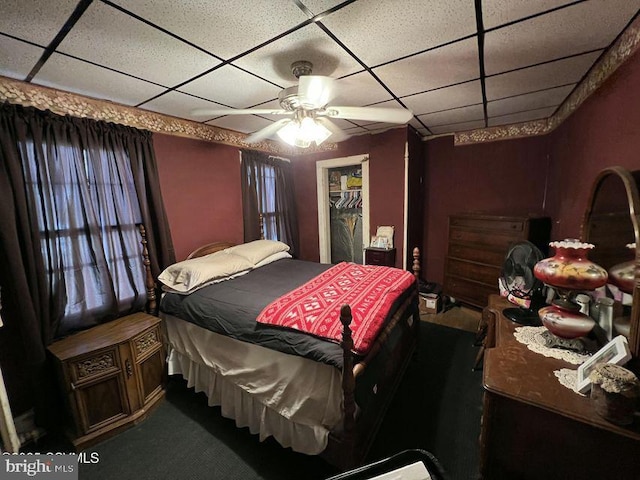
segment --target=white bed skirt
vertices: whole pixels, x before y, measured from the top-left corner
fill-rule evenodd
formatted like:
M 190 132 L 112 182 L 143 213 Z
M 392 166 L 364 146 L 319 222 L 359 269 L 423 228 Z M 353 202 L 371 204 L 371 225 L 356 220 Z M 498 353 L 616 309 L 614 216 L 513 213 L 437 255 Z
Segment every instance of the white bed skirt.
M 220 406 L 223 416 L 234 419 L 238 427 L 248 427 L 251 433 L 258 434 L 261 441 L 272 435 L 283 447 L 289 447 L 298 452 L 313 455 L 321 453 L 327 445 L 329 431 L 341 421 L 342 392 L 340 371 L 334 367 L 232 339 L 168 315 L 161 315 L 164 320 L 168 346 L 168 374 L 181 374 L 196 392 L 205 392 L 210 406 Z

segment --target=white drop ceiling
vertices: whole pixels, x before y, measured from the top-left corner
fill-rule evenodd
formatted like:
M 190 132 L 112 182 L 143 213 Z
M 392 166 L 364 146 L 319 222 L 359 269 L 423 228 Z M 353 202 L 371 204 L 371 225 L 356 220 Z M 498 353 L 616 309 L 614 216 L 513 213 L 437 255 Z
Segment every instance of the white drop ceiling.
M 534 0 L 83 0 L 0 0 L 0 75 L 246 133 L 265 127 L 275 119 L 264 116 L 227 116 L 209 119 L 191 116 L 192 109 L 278 107 L 278 91 L 297 82 L 289 67 L 293 61 L 306 60 L 314 64 L 313 73 L 338 78 L 334 105 L 407 107 L 415 114 L 410 123 L 423 137 L 546 118 L 554 113 L 605 51 L 639 14 L 640 0 L 600 0 L 578 1 Z M 337 119 L 336 123 L 350 134 L 376 133 L 393 125 Z

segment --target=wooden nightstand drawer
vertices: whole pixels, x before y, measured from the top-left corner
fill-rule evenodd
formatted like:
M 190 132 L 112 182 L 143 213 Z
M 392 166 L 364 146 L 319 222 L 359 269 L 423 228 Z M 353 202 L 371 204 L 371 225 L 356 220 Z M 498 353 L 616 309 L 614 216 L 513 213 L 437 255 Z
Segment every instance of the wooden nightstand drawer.
M 116 372 L 120 371 L 120 364 L 117 352 L 115 348 L 107 350 L 103 350 L 94 354 L 81 358 L 70 363 L 71 380 L 74 384 L 82 382 L 90 381 L 96 378 Z
M 134 351 L 137 360 L 153 354 L 157 349 L 161 347 L 160 334 L 158 326 L 148 330 L 133 339 Z
M 395 255 L 396 249 L 394 248 L 390 249 L 366 248 L 365 251 L 365 265 L 395 266 Z

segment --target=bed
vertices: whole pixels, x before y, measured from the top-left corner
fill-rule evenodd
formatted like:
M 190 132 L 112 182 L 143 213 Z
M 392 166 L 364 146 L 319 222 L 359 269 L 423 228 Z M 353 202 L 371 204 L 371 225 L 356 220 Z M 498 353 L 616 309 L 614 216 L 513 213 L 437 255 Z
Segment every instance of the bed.
M 252 250 L 255 243 L 238 245 L 222 242 L 208 244 L 192 252 L 185 263 L 193 262 L 197 268 L 185 274 L 180 261 L 170 273 L 163 272 L 160 278 L 165 287 L 158 310 L 164 325 L 169 375 L 182 375 L 195 390 L 206 394 L 210 405 L 220 406 L 223 416 L 234 419 L 238 427 L 247 427 L 262 440 L 272 435 L 282 446 L 305 454 L 321 456 L 340 469 L 352 468 L 363 462 L 389 404 L 416 347 L 419 321 L 417 280 L 420 269 L 418 248 L 414 249 L 412 275 L 397 269 L 386 270 L 386 275 L 404 274 L 403 288 L 397 287 L 394 300 L 383 307 L 384 313 L 374 335 L 363 333 L 374 328 L 359 322 L 360 303 L 352 313 L 350 304 L 334 304 L 326 310 L 324 304 L 316 308 L 332 312 L 326 316 L 339 318 L 339 334 L 330 339 L 300 331 L 294 327 L 261 323 L 276 316 L 264 314 L 288 296 L 296 297 L 296 293 L 336 270 L 335 266 L 293 259 L 277 242 L 259 240 L 261 246 L 268 246 L 257 255 Z M 213 283 L 203 279 L 200 269 L 213 259 L 226 261 L 230 254 L 234 257 L 244 254 L 250 267 L 240 261 L 215 273 Z M 175 279 L 181 275 L 185 283 L 200 284 L 186 288 Z

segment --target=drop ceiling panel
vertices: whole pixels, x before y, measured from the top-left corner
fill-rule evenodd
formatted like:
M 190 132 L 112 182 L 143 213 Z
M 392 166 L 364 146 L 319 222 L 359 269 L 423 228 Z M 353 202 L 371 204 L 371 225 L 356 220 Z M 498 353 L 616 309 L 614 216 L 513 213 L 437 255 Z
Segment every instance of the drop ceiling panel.
M 612 0 L 610 1 L 591 1 L 576 4 L 533 19 L 490 32 L 485 35 L 485 72 L 489 75 L 593 50 L 607 47 L 616 37 L 640 6 L 640 0 Z
M 296 61 L 305 60 L 313 63 L 313 74 L 329 76 L 337 78 L 362 70 L 361 66 L 349 55 L 326 35 L 317 25 L 311 24 L 241 58 L 233 63 L 257 74 L 279 85 L 286 86 L 294 85 L 298 82 L 291 72 L 291 64 Z
M 406 128 L 405 125 L 401 125 L 388 123 L 377 123 L 369 125 L 365 127 L 369 133 L 373 134 L 377 134 L 385 132 L 393 129 Z
M 485 126 L 483 119 L 482 121 L 473 121 L 453 124 L 449 125 L 445 125 L 434 127 L 430 129 L 434 135 L 441 134 L 457 132 L 470 130 L 484 128 Z
M 114 0 L 117 4 L 208 51 L 225 59 L 233 57 L 280 34 L 305 21 L 308 17 L 291 0 L 214 0 L 196 0 L 175 2 L 175 0 Z
M 231 65 L 226 65 L 179 88 L 180 91 L 198 96 L 236 108 L 247 108 L 276 98 L 281 89 Z
M 123 72 L 167 86 L 175 85 L 220 63 L 212 57 L 141 22 L 101 2 L 93 2 L 71 31 L 60 44 L 59 50 L 109 67 Z
M 280 108 L 276 98 L 280 88 L 297 84 L 289 65 L 299 60 L 313 61 L 315 74 L 337 78 L 334 105 L 397 107 L 404 104 L 439 134 L 483 126 L 476 123 L 484 100 L 493 122 L 519 121 L 528 116 L 554 112 L 542 107 L 559 105 L 626 25 L 637 16 L 640 0 L 599 0 L 569 2 L 564 0 L 401 0 L 348 2 L 341 0 L 94 0 L 68 33 L 63 29 L 79 0 L 0 0 L 0 74 L 22 79 L 33 69 L 35 82 L 129 105 L 136 104 L 170 115 L 205 122 L 212 118 L 191 118 L 192 108 L 251 107 Z M 235 130 L 251 131 L 271 119 L 246 116 L 229 116 L 214 122 Z M 478 52 L 475 4 L 481 7 L 485 29 L 485 52 Z M 378 127 L 368 122 L 365 128 L 347 120 L 335 120 L 336 125 L 355 133 Z M 66 34 L 55 52 L 40 66 L 44 45 Z M 479 64 L 482 57 L 486 67 L 486 100 L 482 94 Z M 305 25 L 311 17 L 333 8 L 337 10 L 318 19 L 320 23 Z M 416 118 L 410 122 L 422 135 L 430 132 Z M 233 66 L 220 62 L 233 59 Z
M 267 126 L 274 122 L 254 115 L 239 115 L 237 116 L 226 116 L 205 123 L 216 126 L 222 128 L 244 133 L 251 133 Z
M 541 108 L 560 105 L 571 92 L 574 88 L 575 84 L 531 93 L 489 102 L 487 106 L 488 115 L 492 117 Z
M 95 98 L 110 100 L 127 105 L 135 105 L 145 99 L 152 94 L 158 94 L 165 90 L 162 87 L 90 64 L 60 54 L 54 53 L 34 78 L 34 83 L 65 90 Z
M 188 95 L 184 93 L 173 91 L 159 97 L 149 102 L 144 104 L 142 108 L 148 110 L 191 120 L 203 122 L 211 119 L 211 116 L 198 116 L 191 113 L 194 109 L 219 109 L 224 107 L 214 103 Z
M 483 23 L 486 30 L 501 25 L 556 8 L 568 4 L 572 3 L 576 0 L 538 0 L 534 1 L 528 0 L 482 0 Z
M 56 0 L 54 9 L 50 0 L 1 0 L 0 5 L 0 32 L 6 33 L 46 47 L 55 37 L 76 7 L 78 0 Z
M 418 0 L 396 0 L 392 1 L 361 1 L 355 2 L 321 20 L 351 51 L 368 65 L 373 66 L 449 42 L 476 33 L 476 27 L 474 3 L 468 0 L 433 0 L 426 3 Z
M 459 42 L 418 55 L 373 69 L 374 73 L 399 97 L 412 94 L 473 79 L 479 78 L 479 69 L 477 40 L 473 38 Z
M 345 129 L 345 132 L 351 136 L 356 136 L 370 133 L 369 131 L 362 127 L 354 127 L 349 129 Z
M 488 100 L 494 100 L 558 86 L 578 82 L 588 70 L 601 52 L 596 52 L 589 54 L 583 55 L 524 69 L 490 77 L 486 79 L 486 91 Z
M 487 119 L 489 126 L 497 126 L 537 120 L 547 118 L 553 114 L 557 108 L 557 106 L 550 107 L 521 112 L 508 115 L 499 116 Z
M 333 124 L 342 129 L 351 129 L 359 126 L 353 121 L 342 119 L 333 119 L 333 118 L 329 120 L 333 123 Z
M 484 121 L 484 110 L 482 105 L 472 105 L 469 106 L 452 109 L 420 116 L 419 119 L 430 128 L 439 126 L 472 121 Z
M 473 81 L 449 87 L 439 89 L 417 95 L 401 98 L 402 102 L 416 115 L 431 113 L 454 108 L 482 103 L 482 91 L 480 81 Z
M 336 80 L 334 88 L 336 95 L 330 103 L 334 105 L 359 106 L 369 105 L 386 101 L 392 99 L 391 95 L 372 75 L 367 72 L 362 72 L 343 79 Z
M 44 52 L 43 48 L 33 46 L 29 44 L 0 35 L 0 75 L 2 75 L 22 80 L 26 77 Z
M 345 0 L 302 0 L 301 3 L 305 5 L 315 16 L 343 2 Z

